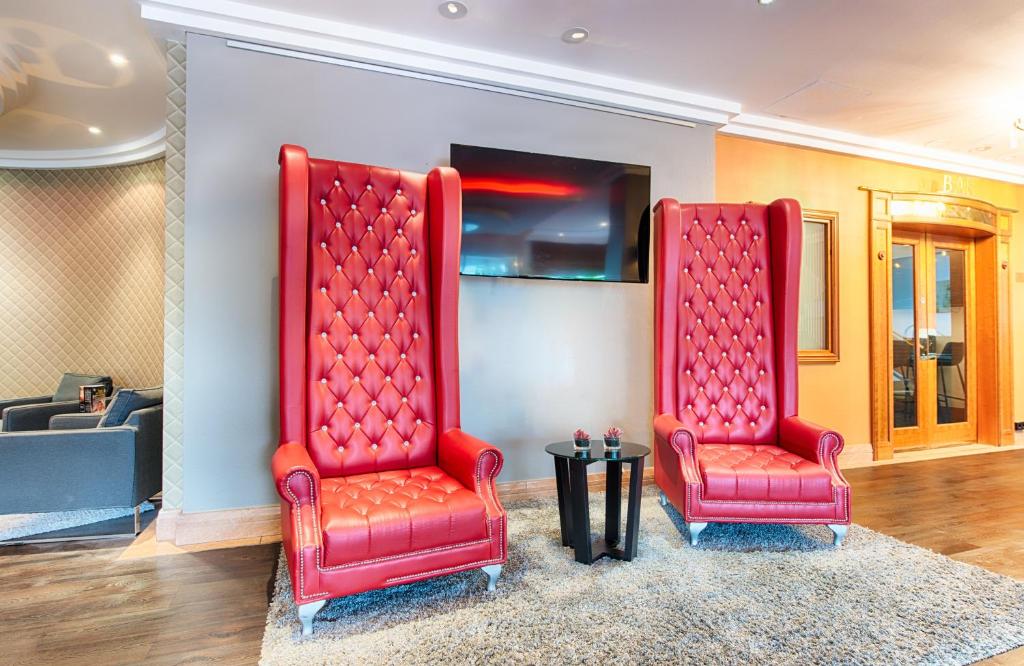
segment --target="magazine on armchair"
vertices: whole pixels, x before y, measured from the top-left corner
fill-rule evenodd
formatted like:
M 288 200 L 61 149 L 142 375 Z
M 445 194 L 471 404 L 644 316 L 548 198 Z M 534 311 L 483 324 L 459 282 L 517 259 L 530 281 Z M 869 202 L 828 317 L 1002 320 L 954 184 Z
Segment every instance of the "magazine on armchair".
M 102 412 L 105 408 L 106 390 L 106 384 L 91 384 L 81 386 L 79 390 L 79 409 L 80 413 L 95 413 Z

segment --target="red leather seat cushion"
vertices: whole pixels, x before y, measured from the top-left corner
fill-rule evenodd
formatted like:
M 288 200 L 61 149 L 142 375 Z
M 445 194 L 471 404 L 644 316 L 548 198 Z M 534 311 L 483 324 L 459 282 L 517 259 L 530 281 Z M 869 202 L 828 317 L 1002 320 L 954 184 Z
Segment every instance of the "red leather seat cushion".
M 832 481 L 830 473 L 824 467 L 774 445 L 716 444 L 699 444 L 696 450 L 703 486 L 703 497 L 708 500 L 822 502 L 833 502 Z
M 462 544 L 488 538 L 485 506 L 480 497 L 435 466 L 322 479 L 322 523 L 325 564 L 333 566 L 410 553 L 422 550 Z

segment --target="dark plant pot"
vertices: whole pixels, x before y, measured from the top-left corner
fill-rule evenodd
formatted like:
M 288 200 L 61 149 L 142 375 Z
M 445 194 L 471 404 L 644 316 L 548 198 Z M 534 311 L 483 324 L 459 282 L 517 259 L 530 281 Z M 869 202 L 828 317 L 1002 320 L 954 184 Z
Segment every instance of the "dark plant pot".
M 574 444 L 576 448 L 583 449 L 590 449 L 590 439 L 574 439 Z
M 617 450 L 621 448 L 620 438 L 612 438 L 604 437 L 605 448 L 612 450 Z

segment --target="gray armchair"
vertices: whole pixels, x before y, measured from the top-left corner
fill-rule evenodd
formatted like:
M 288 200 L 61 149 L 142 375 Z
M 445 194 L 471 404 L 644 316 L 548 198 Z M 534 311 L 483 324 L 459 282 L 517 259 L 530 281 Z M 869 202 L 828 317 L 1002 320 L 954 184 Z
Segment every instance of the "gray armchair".
M 120 390 L 102 414 L 68 414 L 52 416 L 49 429 L 42 431 L 0 433 L 0 514 L 46 512 L 95 508 L 136 507 L 160 491 L 162 476 L 162 389 Z
M 0 400 L 0 432 L 7 432 L 45 430 L 51 417 L 58 414 L 77 413 L 79 408 L 79 388 L 84 385 L 103 383 L 107 385 L 107 395 L 112 394 L 112 381 L 109 376 L 91 375 L 72 373 L 64 373 L 54 394 L 50 395 Z

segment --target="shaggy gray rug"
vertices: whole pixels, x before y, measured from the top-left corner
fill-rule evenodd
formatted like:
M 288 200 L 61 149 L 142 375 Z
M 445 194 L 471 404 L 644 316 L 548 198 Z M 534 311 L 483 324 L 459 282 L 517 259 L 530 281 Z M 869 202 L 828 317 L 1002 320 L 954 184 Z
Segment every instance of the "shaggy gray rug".
M 316 618 L 313 637 L 302 638 L 283 558 L 280 564 L 264 636 L 261 663 L 271 665 L 350 664 L 521 664 L 646 663 L 761 664 L 965 664 L 1024 645 L 1024 584 L 854 525 L 841 549 L 835 550 L 827 527 L 711 525 L 694 549 L 683 538 L 681 517 L 647 493 L 643 503 L 638 557 L 629 563 L 603 559 L 589 567 L 576 563 L 560 544 L 555 500 L 534 500 L 509 504 L 509 559 L 495 593 L 486 593 L 484 574 L 474 571 L 330 601 Z M 603 495 L 593 494 L 593 530 L 603 526 Z
M 94 523 L 132 515 L 134 508 L 105 508 L 56 512 L 0 515 L 0 542 Z M 143 512 L 154 510 L 154 504 L 145 501 L 140 507 Z

